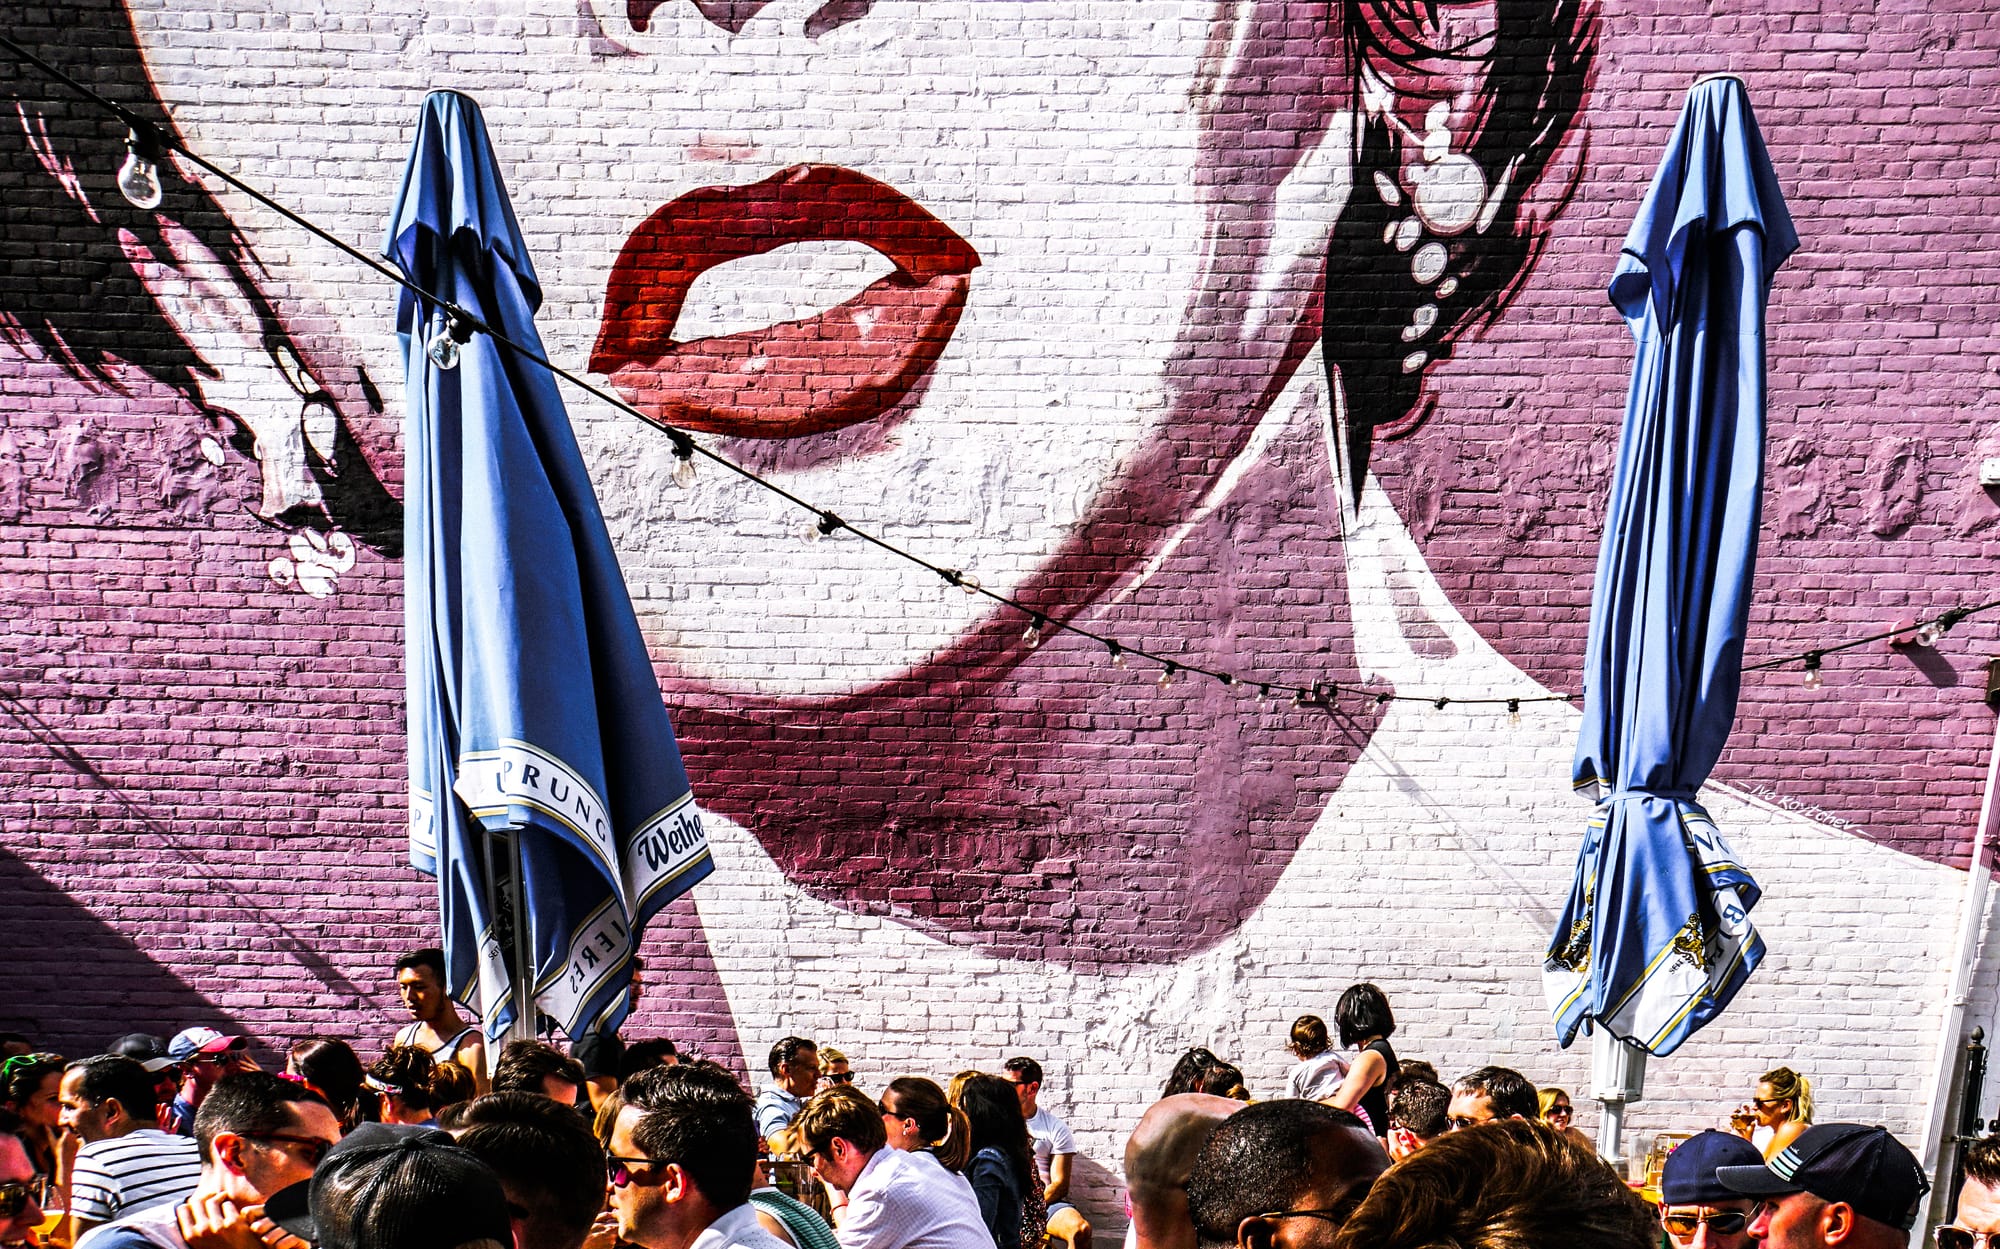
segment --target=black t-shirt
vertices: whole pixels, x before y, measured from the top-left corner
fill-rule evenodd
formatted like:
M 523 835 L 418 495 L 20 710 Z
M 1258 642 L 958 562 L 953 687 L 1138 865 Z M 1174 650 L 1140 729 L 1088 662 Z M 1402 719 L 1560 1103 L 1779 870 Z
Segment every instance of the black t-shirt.
M 1386 1137 L 1389 1129 L 1389 1084 L 1398 1072 L 1398 1061 L 1387 1040 L 1378 1039 L 1365 1046 L 1361 1052 L 1375 1051 L 1381 1055 L 1386 1064 L 1385 1076 L 1360 1098 L 1360 1105 L 1367 1114 L 1374 1131 L 1381 1137 Z
M 583 1066 L 586 1078 L 605 1077 L 616 1079 L 619 1075 L 624 1053 L 624 1043 L 615 1030 L 607 1029 L 586 1034 L 572 1045 L 572 1056 Z

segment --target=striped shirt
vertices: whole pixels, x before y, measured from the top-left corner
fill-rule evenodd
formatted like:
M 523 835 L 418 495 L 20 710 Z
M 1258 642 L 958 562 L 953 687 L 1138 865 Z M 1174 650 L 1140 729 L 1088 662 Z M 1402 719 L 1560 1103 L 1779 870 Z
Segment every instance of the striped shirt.
M 796 1249 L 840 1249 L 833 1229 L 814 1208 L 774 1188 L 752 1190 L 748 1201 L 761 1212 L 770 1214 L 786 1225 Z
M 192 1138 L 172 1135 L 153 1129 L 139 1129 L 120 1136 L 86 1143 L 78 1152 L 72 1176 L 71 1213 L 79 1219 L 102 1223 L 156 1205 L 177 1201 L 193 1191 L 200 1178 L 201 1165 L 197 1144 Z

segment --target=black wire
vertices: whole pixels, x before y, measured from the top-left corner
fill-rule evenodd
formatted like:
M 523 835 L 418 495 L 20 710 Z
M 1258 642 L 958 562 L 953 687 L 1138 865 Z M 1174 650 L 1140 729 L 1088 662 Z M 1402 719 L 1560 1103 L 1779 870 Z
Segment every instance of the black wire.
M 0 35 L 0 46 L 144 135 L 157 136 L 163 149 L 178 154 L 279 215 L 459 322 L 454 331 L 469 327 L 615 409 L 667 433 L 682 459 L 695 453 L 815 516 L 822 534 L 844 530 L 871 545 L 937 575 L 947 583 L 1024 614 L 1038 633 L 1046 629 L 1072 633 L 1104 646 L 1112 657 L 1135 655 L 1160 665 L 1171 675 L 1186 673 L 1210 677 L 1225 685 L 1257 688 L 1260 700 L 1274 690 L 1292 693 L 1295 705 L 1326 705 L 1342 695 L 1373 697 L 1378 706 L 1387 701 L 1430 703 L 1441 709 L 1449 704 L 1506 706 L 1512 713 L 1522 704 L 1572 701 L 1570 694 L 1468 698 L 1402 694 L 1356 685 L 1254 681 L 1229 671 L 1192 665 L 1047 614 L 1004 594 L 989 590 L 960 570 L 939 565 L 854 525 L 744 466 L 696 442 L 688 432 L 658 420 L 535 351 L 508 338 L 466 310 L 422 288 L 398 270 L 358 248 L 189 149 L 171 135 L 54 66 L 8 36 Z M 1909 632 L 1922 626 L 1914 625 L 1743 667 L 1744 673 L 1784 667 Z M 1965 617 L 2000 606 L 1997 601 L 1944 612 L 1935 622 L 1946 630 Z

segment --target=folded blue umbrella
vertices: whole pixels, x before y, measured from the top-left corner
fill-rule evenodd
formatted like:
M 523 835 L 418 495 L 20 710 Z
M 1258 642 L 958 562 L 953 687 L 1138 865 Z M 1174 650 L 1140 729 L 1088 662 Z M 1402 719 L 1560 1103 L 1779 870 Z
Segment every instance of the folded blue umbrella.
M 648 919 L 712 870 L 705 837 L 655 675 L 564 406 L 550 372 L 483 333 L 456 343 L 446 308 L 405 292 L 397 313 L 406 373 L 406 632 L 412 864 L 437 878 L 450 991 L 477 1011 L 489 1039 L 503 1035 L 523 1008 L 502 931 L 519 905 L 536 1005 L 573 1037 L 621 1022 L 628 1009 L 632 957 Z M 542 349 L 533 319 L 542 295 L 476 103 L 463 95 L 437 91 L 426 98 L 383 250 L 412 282 L 540 357 Z M 518 873 L 499 848 L 507 838 L 518 843 Z M 498 882 L 518 881 L 517 901 L 510 906 Z
M 1719 77 L 1692 89 L 1658 172 L 1625 241 L 1609 294 L 1634 336 L 1636 356 L 1596 574 L 1584 674 L 1585 704 L 1573 780 L 1599 800 L 1580 852 L 1571 893 L 1545 955 L 1545 983 L 1560 1043 L 1566 1047 L 1585 1026 L 1599 1027 L 1652 1054 L 1667 1055 L 1724 1009 L 1761 960 L 1765 948 L 1749 917 L 1761 891 L 1695 797 L 1724 748 L 1735 714 L 1759 533 L 1765 435 L 1765 313 L 1772 277 L 1799 244 L 1742 82 Z

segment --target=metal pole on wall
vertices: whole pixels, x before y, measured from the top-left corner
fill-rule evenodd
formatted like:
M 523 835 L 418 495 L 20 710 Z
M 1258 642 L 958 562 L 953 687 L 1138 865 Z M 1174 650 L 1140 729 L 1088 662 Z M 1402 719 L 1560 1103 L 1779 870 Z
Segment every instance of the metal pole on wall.
M 1938 1040 L 1931 1092 L 1926 1108 L 1920 1144 L 1923 1166 L 1936 1179 L 1948 1125 L 1947 1110 L 1962 1042 L 1972 976 L 1982 941 L 1991 870 L 1986 860 L 1996 817 L 1996 788 L 2000 788 L 2000 726 L 1996 726 L 1995 747 L 1989 752 L 1989 766 L 1978 825 L 1975 832 L 1960 916 L 1955 963 Z

